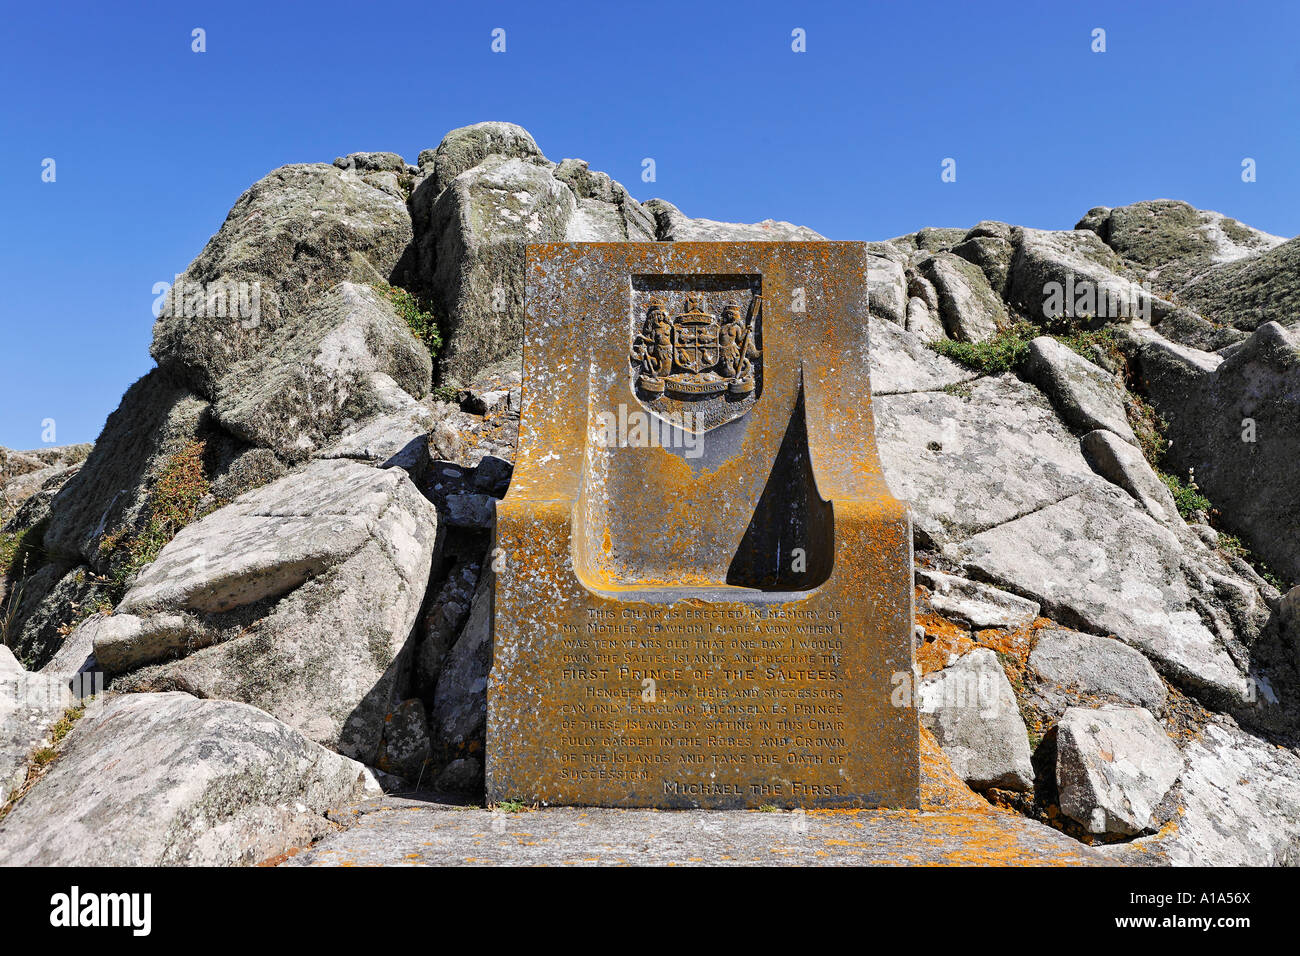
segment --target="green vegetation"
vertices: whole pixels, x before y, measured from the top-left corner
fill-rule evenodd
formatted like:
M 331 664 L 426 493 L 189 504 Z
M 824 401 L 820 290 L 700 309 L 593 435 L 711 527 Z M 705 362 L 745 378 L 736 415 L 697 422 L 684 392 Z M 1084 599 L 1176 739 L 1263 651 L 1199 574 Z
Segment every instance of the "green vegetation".
M 390 301 L 398 315 L 405 321 L 412 333 L 428 350 L 431 356 L 436 357 L 443 344 L 441 333 L 436 318 L 427 303 L 423 303 L 405 289 L 385 283 L 377 283 L 372 286 Z
M 1053 334 L 1059 342 L 1090 362 L 1096 362 L 1095 347 L 1104 353 L 1115 366 L 1122 368 L 1126 365 L 1126 360 L 1110 327 L 1092 330 L 1077 329 L 1064 334 Z
M 11 793 L 6 795 L 5 803 L 0 804 L 0 821 L 1 823 L 23 795 L 30 791 L 45 770 L 58 757 L 58 748 L 76 723 L 85 713 L 85 703 L 79 703 L 67 709 L 51 730 L 50 737 L 51 743 L 36 750 L 29 757 L 27 773 L 24 783 Z
M 1184 520 L 1189 520 L 1198 512 L 1202 512 L 1208 515 L 1212 509 L 1212 505 L 1208 498 L 1201 494 L 1191 473 L 1185 482 L 1174 475 L 1158 471 L 1159 476 L 1172 493 L 1177 507 Z
M 508 813 L 519 813 L 529 808 L 522 800 L 513 799 L 508 800 L 504 800 L 490 806 L 490 809 Z
M 139 570 L 154 560 L 165 545 L 184 527 L 200 517 L 200 502 L 210 493 L 210 484 L 205 474 L 203 459 L 206 448 L 205 441 L 191 441 L 166 461 L 151 491 L 147 507 L 147 517 L 141 530 L 133 532 L 129 524 L 102 538 L 99 548 L 101 555 L 110 558 L 113 566 L 112 580 L 115 605 L 125 588 L 126 581 Z
M 941 355 L 985 375 L 994 375 L 1009 371 L 1022 363 L 1027 355 L 1030 340 L 1040 333 L 1031 323 L 1020 321 L 981 343 L 960 342 L 949 339 L 940 339 L 927 344 L 931 349 Z

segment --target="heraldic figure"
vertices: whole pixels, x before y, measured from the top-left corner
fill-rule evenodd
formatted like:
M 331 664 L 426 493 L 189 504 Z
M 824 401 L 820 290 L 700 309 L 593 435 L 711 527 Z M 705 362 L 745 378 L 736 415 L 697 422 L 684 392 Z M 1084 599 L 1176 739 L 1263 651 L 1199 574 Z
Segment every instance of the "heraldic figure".
M 645 323 L 633 340 L 630 358 L 637 373 L 636 386 L 647 395 L 657 396 L 665 392 L 686 397 L 696 397 L 728 392 L 734 395 L 747 395 L 755 389 L 754 360 L 762 355 L 755 341 L 756 321 L 761 311 L 762 296 L 754 295 L 747 315 L 740 305 L 729 301 L 723 305 L 721 319 L 707 311 L 703 295 L 687 292 L 682 312 L 670 318 L 668 303 L 658 295 L 648 301 Z

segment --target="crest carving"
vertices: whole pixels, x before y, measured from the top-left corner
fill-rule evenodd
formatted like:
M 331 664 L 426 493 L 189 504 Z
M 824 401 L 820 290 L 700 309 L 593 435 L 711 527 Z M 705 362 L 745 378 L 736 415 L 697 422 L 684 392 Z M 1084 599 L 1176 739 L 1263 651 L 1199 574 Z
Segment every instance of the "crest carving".
M 650 399 L 665 395 L 688 399 L 708 397 L 725 393 L 737 397 L 749 396 L 755 390 L 755 362 L 762 357 L 755 335 L 762 307 L 762 296 L 754 293 L 746 310 L 734 298 L 724 301 L 719 315 L 709 312 L 704 294 L 688 291 L 683 298 L 680 312 L 672 314 L 668 301 L 657 294 L 647 301 L 644 324 L 634 336 L 629 356 L 632 363 L 637 389 Z

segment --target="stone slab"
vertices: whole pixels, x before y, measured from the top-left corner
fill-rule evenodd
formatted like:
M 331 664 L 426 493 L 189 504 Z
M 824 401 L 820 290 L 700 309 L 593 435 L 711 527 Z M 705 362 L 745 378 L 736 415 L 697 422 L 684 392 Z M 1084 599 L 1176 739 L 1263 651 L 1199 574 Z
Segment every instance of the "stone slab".
M 902 810 L 850 810 L 774 812 L 742 811 L 677 811 L 559 808 L 513 813 L 392 799 L 366 808 L 354 826 L 287 860 L 287 866 L 860 866 L 864 865 L 1013 866 L 1080 866 L 1115 865 L 1097 852 L 1053 829 L 1004 811 L 923 812 Z
M 913 675 L 911 526 L 907 507 L 889 494 L 876 454 L 870 394 L 865 245 L 858 243 L 553 243 L 528 246 L 525 271 L 526 309 L 520 451 L 509 494 L 497 507 L 494 663 L 489 684 L 486 770 L 488 798 L 558 805 L 683 808 L 918 806 L 918 722 L 911 695 L 894 692 Z M 734 351 L 727 353 L 728 323 L 744 323 Z

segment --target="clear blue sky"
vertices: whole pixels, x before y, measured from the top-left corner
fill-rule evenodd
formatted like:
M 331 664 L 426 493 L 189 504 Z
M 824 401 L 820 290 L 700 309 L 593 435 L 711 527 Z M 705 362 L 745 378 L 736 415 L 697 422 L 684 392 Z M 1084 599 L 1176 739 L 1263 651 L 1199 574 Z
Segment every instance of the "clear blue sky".
M 1070 228 L 1090 206 L 1176 197 L 1288 237 L 1300 233 L 1300 4 L 1277 2 L 1022 3 L 468 3 L 248 2 L 8 4 L 0 41 L 0 446 L 38 447 L 43 419 L 55 419 L 57 443 L 93 440 L 126 387 L 149 368 L 152 286 L 184 268 L 217 230 L 239 193 L 274 167 L 366 150 L 395 150 L 412 162 L 451 128 L 486 119 L 515 121 L 530 130 L 551 160 L 580 156 L 624 183 L 640 200 L 662 195 L 693 216 L 746 222 L 771 217 L 803 223 L 835 239 L 882 239 L 930 225 L 968 226 L 985 217 L 1045 228 Z M 1241 182 L 1242 157 L 1257 160 L 1258 181 Z M 644 156 L 657 160 L 657 183 L 639 179 Z M 190 52 L 194 27 L 206 29 L 207 53 Z M 957 159 L 957 182 L 941 183 L 940 163 Z M 507 30 L 504 55 L 489 50 L 494 27 Z M 1091 31 L 1106 29 L 1107 52 L 1091 52 Z M 794 28 L 806 30 L 807 53 L 790 50 Z M 40 180 L 44 158 L 56 159 L 57 181 Z

